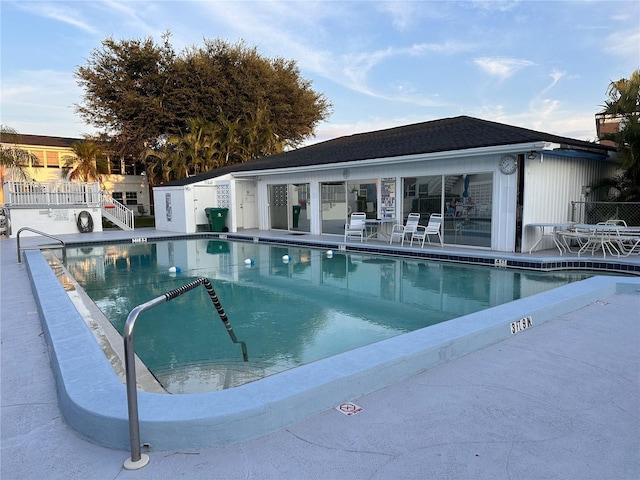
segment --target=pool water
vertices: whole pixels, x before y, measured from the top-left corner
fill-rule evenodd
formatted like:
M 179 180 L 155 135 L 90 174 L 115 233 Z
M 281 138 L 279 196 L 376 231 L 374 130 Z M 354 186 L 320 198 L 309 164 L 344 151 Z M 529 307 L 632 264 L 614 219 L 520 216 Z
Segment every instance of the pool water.
M 237 338 L 246 343 L 249 361 L 244 363 L 240 345 L 232 342 L 205 289 L 200 287 L 141 314 L 136 322 L 135 337 L 136 353 L 168 393 L 193 393 L 232 387 L 352 349 L 587 278 L 592 275 L 586 272 L 542 273 L 379 256 L 338 253 L 328 255 L 325 250 L 217 240 L 190 239 L 145 243 L 67 248 L 67 269 L 121 334 L 131 309 L 200 277 L 210 280 Z

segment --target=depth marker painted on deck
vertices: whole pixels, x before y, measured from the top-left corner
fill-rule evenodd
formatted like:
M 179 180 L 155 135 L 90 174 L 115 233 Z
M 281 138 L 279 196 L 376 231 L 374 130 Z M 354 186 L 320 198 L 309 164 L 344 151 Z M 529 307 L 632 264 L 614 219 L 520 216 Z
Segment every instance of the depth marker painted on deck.
M 363 411 L 363 408 L 356 405 L 350 402 L 346 402 L 339 405 L 336 409 L 345 415 L 350 416 L 352 416 Z

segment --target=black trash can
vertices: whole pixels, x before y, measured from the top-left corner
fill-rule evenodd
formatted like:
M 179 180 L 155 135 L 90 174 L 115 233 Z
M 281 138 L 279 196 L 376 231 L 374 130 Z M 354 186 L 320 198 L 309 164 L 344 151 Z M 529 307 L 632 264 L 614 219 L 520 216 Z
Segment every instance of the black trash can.
M 225 228 L 226 224 L 226 219 L 228 208 L 205 208 L 205 212 L 210 224 L 210 230 L 216 232 L 223 232 Z
M 293 208 L 293 228 L 298 228 L 301 209 L 301 205 L 295 205 L 291 208 Z

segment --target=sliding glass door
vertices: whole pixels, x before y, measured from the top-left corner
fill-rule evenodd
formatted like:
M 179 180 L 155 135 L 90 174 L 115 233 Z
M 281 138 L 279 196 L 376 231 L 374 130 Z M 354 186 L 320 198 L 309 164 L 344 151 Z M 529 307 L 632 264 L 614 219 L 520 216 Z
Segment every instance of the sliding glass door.
M 345 223 L 347 222 L 348 212 L 346 196 L 346 187 L 345 182 L 329 182 L 327 183 L 322 183 L 320 188 L 321 196 L 321 206 L 320 210 L 322 230 L 322 234 L 344 234 Z
M 403 220 L 411 213 L 419 213 L 421 217 L 420 224 L 427 225 L 430 214 L 435 213 L 442 213 L 444 220 L 443 225 L 444 243 L 455 245 L 466 245 L 486 247 L 491 247 L 492 202 L 493 178 L 493 173 L 441 175 L 418 177 L 409 177 L 403 178 Z

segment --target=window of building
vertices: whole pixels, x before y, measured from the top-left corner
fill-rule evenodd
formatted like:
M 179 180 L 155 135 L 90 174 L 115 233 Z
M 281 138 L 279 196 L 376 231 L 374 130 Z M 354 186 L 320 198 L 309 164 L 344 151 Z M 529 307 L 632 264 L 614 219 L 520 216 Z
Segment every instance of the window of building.
M 32 150 L 30 153 L 39 159 L 33 165 L 33 166 L 38 167 L 43 167 L 45 166 L 44 155 L 44 151 L 42 150 Z
M 413 197 L 417 196 L 416 195 L 416 178 L 405 178 L 403 184 L 404 182 L 404 198 Z
M 51 151 L 46 151 L 46 166 L 50 168 L 59 168 L 60 165 L 60 161 L 59 152 Z
M 493 179 L 492 173 L 478 173 L 474 174 L 438 175 L 404 179 L 405 193 L 408 185 L 417 184 L 418 196 L 414 198 L 405 198 L 402 207 L 404 220 L 410 212 L 421 214 L 420 223 L 426 225 L 432 213 L 438 213 L 443 215 L 443 235 L 445 244 L 468 245 L 483 247 L 491 247 L 491 241 Z
M 112 192 L 111 197 L 112 195 L 112 198 L 120 203 L 123 203 L 123 193 L 121 192 Z
M 126 205 L 136 205 L 138 204 L 137 193 L 138 192 L 127 192 L 125 193 Z
M 120 158 L 118 157 L 114 158 L 113 157 L 109 158 L 109 173 L 112 174 L 121 174 L 122 170 L 122 163 Z

